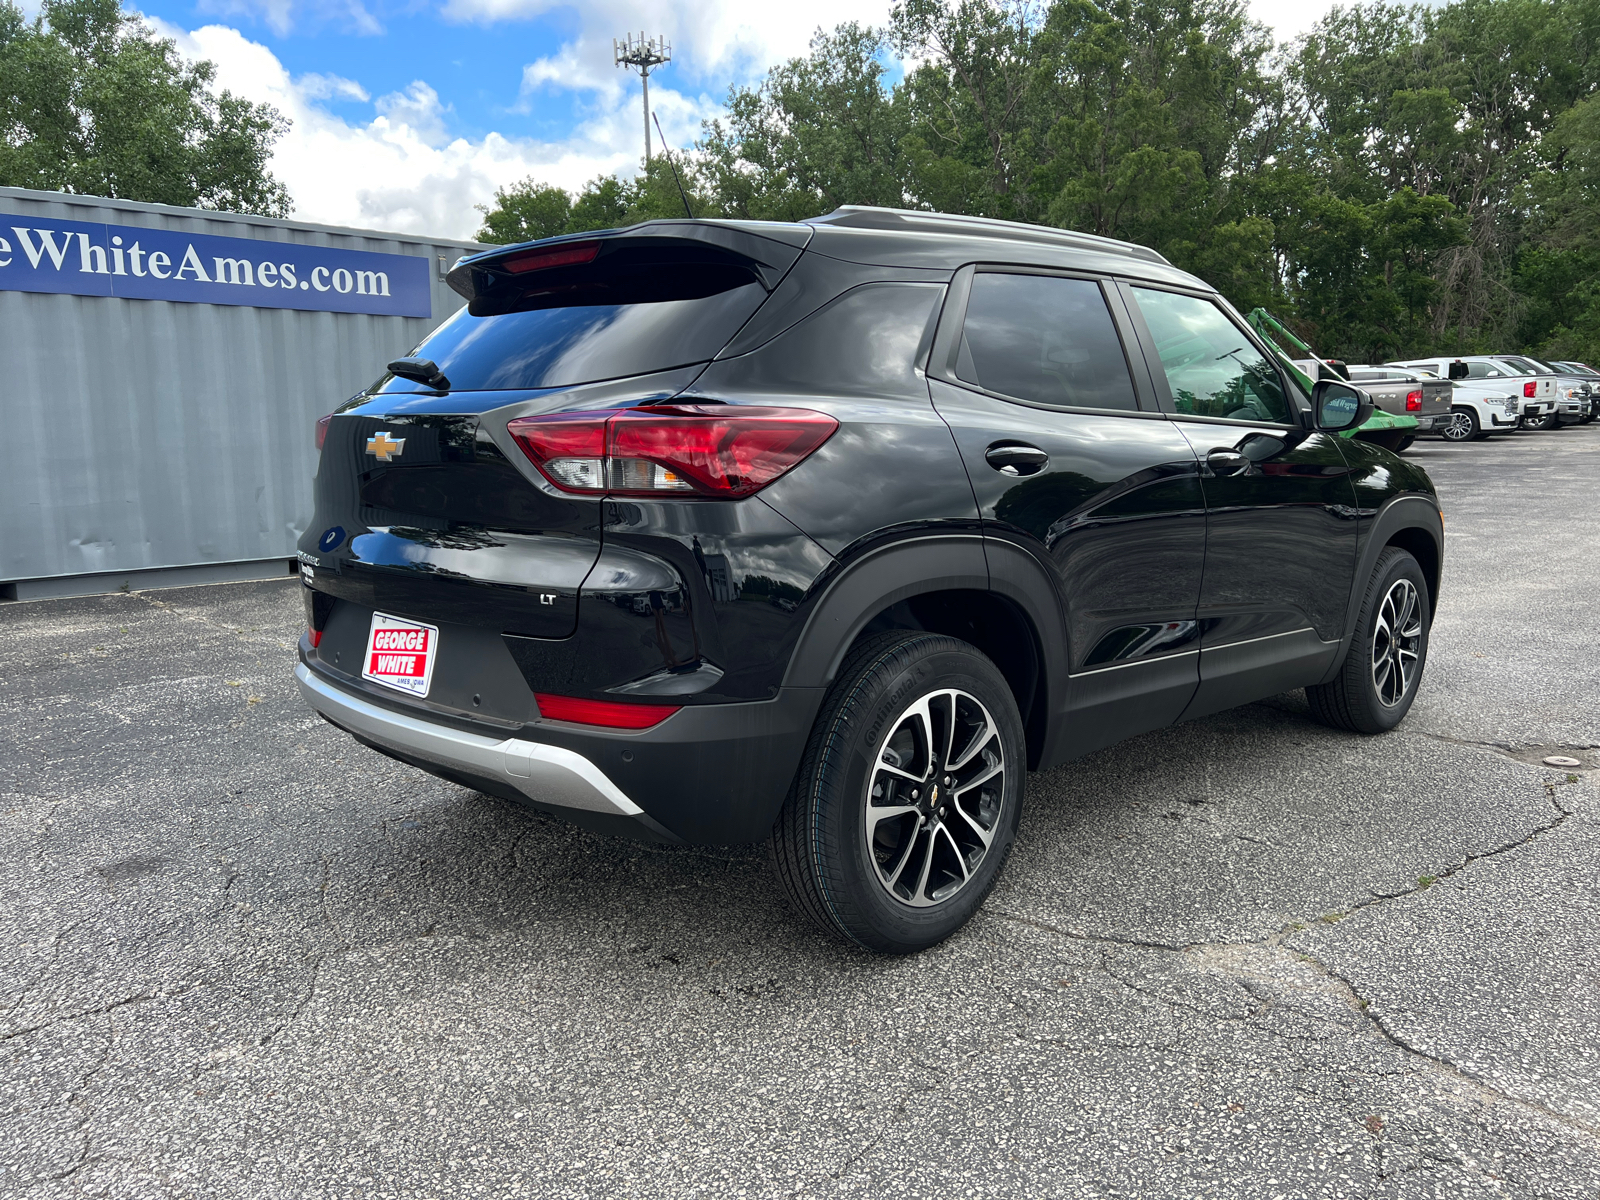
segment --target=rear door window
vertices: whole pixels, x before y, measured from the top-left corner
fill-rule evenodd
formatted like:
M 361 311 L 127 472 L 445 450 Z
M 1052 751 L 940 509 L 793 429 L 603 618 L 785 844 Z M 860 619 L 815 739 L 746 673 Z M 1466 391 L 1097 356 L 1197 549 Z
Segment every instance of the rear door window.
M 1275 367 L 1239 327 L 1209 299 L 1137 286 L 1131 290 L 1149 329 L 1178 414 L 1280 424 L 1296 423 Z
M 957 378 L 991 392 L 1050 407 L 1136 411 L 1138 406 L 1124 351 L 1099 283 L 1091 280 L 1041 275 L 981 271 L 973 277 L 955 371 Z

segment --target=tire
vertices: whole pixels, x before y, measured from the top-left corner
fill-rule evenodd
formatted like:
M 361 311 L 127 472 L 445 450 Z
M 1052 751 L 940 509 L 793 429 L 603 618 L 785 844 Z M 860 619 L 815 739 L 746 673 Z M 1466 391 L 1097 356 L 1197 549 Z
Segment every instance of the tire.
M 1558 414 L 1551 412 L 1546 413 L 1535 419 L 1523 419 L 1521 423 L 1524 429 L 1536 431 L 1544 431 L 1560 427 Z
M 971 917 L 991 889 L 1014 843 L 1027 763 L 1022 722 L 1008 684 L 992 662 L 971 645 L 943 634 L 896 632 L 876 636 L 852 652 L 826 697 L 771 841 L 772 866 L 793 905 L 817 925 L 872 951 L 899 954 L 918 952 L 949 937 Z M 898 809 L 888 816 L 873 810 Z
M 1416 560 L 1403 549 L 1388 547 L 1381 552 L 1363 598 L 1354 633 L 1344 661 L 1334 681 L 1306 688 L 1313 717 L 1330 727 L 1366 734 L 1384 733 L 1398 725 L 1410 709 L 1425 668 L 1431 619 L 1426 580 Z M 1396 639 L 1388 632 L 1398 623 L 1402 636 Z
M 1476 411 L 1469 406 L 1454 406 L 1451 411 L 1450 421 L 1440 430 L 1440 436 L 1449 442 L 1462 442 L 1481 439 L 1484 435 L 1481 430 L 1480 424 Z
M 1415 441 L 1415 436 L 1405 436 L 1396 447 L 1394 452 L 1397 454 L 1403 453 L 1413 445 Z

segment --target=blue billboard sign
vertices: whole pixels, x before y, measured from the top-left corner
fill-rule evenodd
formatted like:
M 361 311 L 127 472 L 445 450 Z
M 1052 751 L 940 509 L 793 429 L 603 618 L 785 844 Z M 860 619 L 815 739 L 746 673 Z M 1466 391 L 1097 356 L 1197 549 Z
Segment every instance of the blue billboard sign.
M 184 233 L 176 230 L 45 219 L 0 213 L 0 290 L 54 293 L 227 305 L 419 317 L 432 317 L 429 259 L 423 257 L 338 249 L 287 242 Z

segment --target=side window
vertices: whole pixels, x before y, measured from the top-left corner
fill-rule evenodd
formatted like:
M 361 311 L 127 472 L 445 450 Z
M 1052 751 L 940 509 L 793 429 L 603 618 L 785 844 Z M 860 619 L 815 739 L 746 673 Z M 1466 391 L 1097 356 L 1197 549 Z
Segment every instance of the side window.
M 1138 409 L 1135 394 L 1123 349 L 1099 285 L 1091 280 L 980 271 L 973 279 L 956 365 L 956 377 L 990 391 L 1045 405 L 1131 411 Z
M 1471 362 L 1467 363 L 1468 371 L 1468 378 L 1475 379 L 1498 377 L 1500 373 L 1487 364 L 1479 362 Z
M 1295 423 L 1274 366 L 1218 307 L 1208 300 L 1182 294 L 1137 287 L 1132 289 L 1151 333 L 1178 412 L 1191 415 L 1286 424 Z

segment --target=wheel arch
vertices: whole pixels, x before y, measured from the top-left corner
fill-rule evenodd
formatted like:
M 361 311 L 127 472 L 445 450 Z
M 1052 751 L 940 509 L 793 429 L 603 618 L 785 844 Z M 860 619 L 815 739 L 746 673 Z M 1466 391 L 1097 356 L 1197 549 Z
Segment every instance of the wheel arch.
M 1066 657 L 1057 597 L 1040 564 L 1021 551 L 974 535 L 922 537 L 875 550 L 845 568 L 826 590 L 803 629 L 783 681 L 786 687 L 826 688 L 833 682 L 850 650 L 864 638 L 896 628 L 948 634 L 974 645 L 994 662 L 1010 686 L 1023 718 L 1030 769 L 1039 763 L 1056 734 L 1054 716 L 1064 678 Z
M 1361 601 L 1380 554 L 1390 546 L 1396 546 L 1412 554 L 1422 568 L 1428 588 L 1430 618 L 1437 610 L 1442 574 L 1444 543 L 1442 517 L 1434 497 L 1409 493 L 1391 498 L 1379 510 L 1362 544 L 1356 570 L 1352 579 L 1345 629 L 1338 654 L 1322 682 L 1329 682 L 1342 667 L 1359 619 Z

